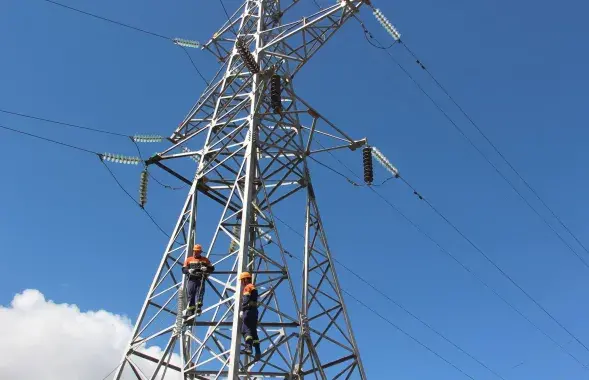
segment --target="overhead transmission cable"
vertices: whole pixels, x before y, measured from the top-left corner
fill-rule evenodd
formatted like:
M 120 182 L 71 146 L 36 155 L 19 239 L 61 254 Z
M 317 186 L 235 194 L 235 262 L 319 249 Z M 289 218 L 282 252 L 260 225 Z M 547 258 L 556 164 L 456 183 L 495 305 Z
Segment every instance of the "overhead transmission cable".
M 126 28 L 140 32 L 147 35 L 170 41 L 184 50 L 191 62 L 193 67 L 202 80 L 209 86 L 209 83 L 194 62 L 192 58 L 186 49 L 186 47 L 196 48 L 201 46 L 197 41 L 187 40 L 179 38 L 173 38 L 157 33 L 156 33 L 121 22 L 91 13 L 53 0 L 40 0 L 78 13 L 117 25 Z
M 430 71 L 423 63 L 403 41 L 399 41 L 402 45 L 413 57 L 420 68 L 426 72 L 435 83 L 445 94 L 449 99 L 459 110 L 475 128 L 493 149 L 517 176 L 541 203 L 552 215 L 559 223 L 573 238 L 583 249 L 585 252 L 589 253 L 589 250 L 553 210 L 542 198 L 538 193 L 520 173 L 483 131 L 479 126 L 464 109 Z
M 163 183 L 160 181 L 149 172 L 147 168 L 147 164 L 145 164 L 145 160 L 144 160 L 139 146 L 135 140 L 131 138 L 131 140 L 136 148 L 138 154 L 140 158 L 143 163 L 144 169 L 151 179 L 152 179 L 161 186 L 167 189 L 175 191 L 184 189 L 188 186 L 187 185 L 179 186 L 181 187 L 176 187 Z
M 162 39 L 171 40 L 169 37 L 143 29 L 124 23 L 110 19 L 88 12 L 79 9 L 51 0 L 41 0 L 75 12 L 111 23 L 127 28 L 144 33 L 145 34 L 160 38 Z
M 99 157 L 107 170 L 120 188 L 135 204 L 140 205 L 135 199 L 122 185 L 116 176 L 104 161 L 101 154 L 90 150 L 43 137 L 25 132 L 0 125 L 0 128 L 32 137 L 80 151 L 87 153 L 93 154 Z M 377 312 L 348 292 L 344 290 L 344 292 L 370 311 L 407 336 L 457 370 L 469 378 L 474 380 L 474 378 L 444 357 L 408 333 L 388 319 Z M 169 235 L 160 227 L 147 210 L 141 208 L 150 219 L 155 226 L 165 235 L 169 238 Z M 108 377 L 120 364 L 108 374 L 105 376 Z M 295 257 L 291 253 L 290 257 Z
M 421 234 L 431 242 L 443 253 L 449 257 L 466 271 L 474 278 L 486 288 L 490 290 L 494 294 L 504 303 L 519 315 L 526 320 L 529 324 L 546 337 L 559 348 L 587 370 L 589 370 L 589 367 L 569 352 L 563 345 L 558 342 L 525 315 L 514 305 L 509 301 L 465 264 L 449 251 L 445 248 L 435 239 L 385 197 L 371 186 L 368 186 L 369 190 L 371 191 L 411 225 Z M 329 154 L 341 165 L 357 178 L 361 178 L 351 169 L 328 150 L 328 154 Z M 348 178 L 348 182 L 354 181 Z M 576 339 L 574 335 L 570 334 L 574 339 Z
M 156 135 L 136 135 L 132 136 L 100 129 L 87 127 L 76 124 L 69 123 L 26 114 L 0 109 L 0 112 L 16 116 L 22 117 L 54 124 L 88 131 L 125 138 L 130 140 L 134 145 L 138 151 L 139 157 L 143 161 L 142 155 L 139 147 L 137 143 L 138 142 L 150 143 L 163 141 L 163 137 Z M 149 176 L 157 183 L 164 188 L 171 190 L 180 190 L 185 188 L 187 186 L 175 187 L 165 184 L 160 181 L 149 172 Z
M 385 51 L 388 56 L 405 74 L 445 117 L 459 133 L 479 154 L 511 188 L 573 254 L 589 269 L 589 264 L 564 238 L 530 202 L 501 171 L 464 131 L 427 91 L 417 81 L 409 72 L 391 53 L 379 40 L 370 33 L 364 23 L 357 17 L 356 17 L 361 24 L 366 36 L 375 41 L 380 46 L 375 46 Z M 589 251 L 552 210 L 547 205 L 515 169 L 485 135 L 482 131 L 458 104 L 452 99 L 451 99 L 481 134 L 509 166 L 544 205 L 580 245 L 588 254 Z M 395 41 L 403 44 L 408 49 L 401 39 L 395 28 L 391 29 L 381 22 L 385 28 L 393 37 Z M 438 82 L 438 86 L 450 97 L 449 93 Z M 420 61 L 416 58 L 421 68 L 427 70 Z M 384 17 L 381 12 L 380 17 Z M 432 78 L 432 74 L 428 72 Z M 376 7 L 375 12 L 376 17 Z
M 138 28 L 122 23 L 99 16 L 71 7 L 65 5 L 54 1 L 48 0 L 42 0 L 56 5 L 58 5 L 71 10 L 87 15 L 106 21 L 122 26 L 129 28 L 158 37 L 167 39 L 168 40 L 174 41 L 175 40 L 168 37 L 167 37 Z M 82 148 L 77 147 L 73 146 L 53 140 L 44 138 L 24 132 L 5 127 L 1 127 L 9 130 L 16 132 L 25 134 L 30 136 L 39 138 L 48 141 L 62 145 L 67 146 L 71 148 L 82 150 L 87 152 L 96 154 L 100 157 L 102 156 L 101 155 L 95 152 L 89 151 Z M 101 160 L 110 173 L 121 188 L 137 205 L 139 203 L 127 192 L 114 175 L 110 169 L 106 165 L 102 159 Z M 201 76 L 204 81 L 208 83 L 204 78 L 194 63 L 191 58 L 191 62 L 192 62 L 194 67 Z M 167 235 L 162 228 L 158 226 L 163 233 Z M 582 344 L 579 340 L 575 338 L 578 342 Z M 152 217 L 152 222 L 156 223 L 155 222 Z M 144 210 L 148 215 L 149 217 L 149 215 L 146 210 Z M 372 189 L 370 190 L 374 191 L 376 190 Z M 181 47 L 184 49 L 183 45 Z M 188 55 L 190 59 L 190 55 L 188 54 Z M 392 56 L 390 57 L 394 59 Z M 185 52 L 187 53 L 186 49 Z M 583 346 L 586 348 L 584 345 Z
M 407 75 L 418 87 L 436 106 L 452 124 L 455 128 L 470 144 L 495 170 L 512 188 L 520 197 L 544 222 L 560 239 L 581 261 L 589 269 L 589 264 L 564 239 L 517 189 L 487 156 L 465 133 L 454 121 L 408 72 L 392 55 L 389 50 L 384 50 L 387 54 Z M 491 264 L 510 282 L 515 286 L 529 299 L 545 313 L 551 319 L 589 352 L 589 348 L 577 337 L 550 313 L 537 301 L 505 272 L 470 239 L 442 214 L 428 201 L 427 201 L 408 183 L 404 181 L 419 197 L 427 203 L 429 207 L 451 227 Z M 382 13 L 379 9 L 373 8 L 375 16 L 387 32 L 392 36 L 395 41 L 401 42 L 400 34 Z M 495 149 L 503 158 L 507 162 L 496 147 Z M 477 125 L 477 129 L 482 135 L 483 133 Z M 381 46 L 382 45 L 377 39 L 373 37 Z M 489 144 L 493 145 L 488 138 Z M 425 66 L 421 65 L 425 71 Z M 468 119 L 473 123 L 472 119 Z M 362 27 L 367 30 L 365 26 Z M 461 111 L 467 116 L 465 112 Z
M 470 379 L 474 380 L 475 378 L 470 375 L 453 363 L 448 360 L 428 346 L 423 343 L 402 329 L 397 325 L 387 318 L 378 312 L 356 297 L 352 295 L 343 288 L 342 291 L 361 305 L 368 310 L 396 329 L 433 354 L 439 358 Z M 502 379 L 502 377 L 493 372 Z
M 224 2 L 223 0 L 219 0 L 221 6 L 228 20 L 230 21 L 230 16 L 228 12 L 226 6 L 225 8 Z
M 96 152 L 83 148 L 51 139 L 40 136 L 19 130 L 4 126 L 5 125 L 0 125 L 0 128 L 17 133 L 42 140 L 48 142 L 66 147 L 87 153 L 95 154 L 100 157 L 100 154 Z
M 342 291 L 369 311 L 424 348 L 467 377 L 474 380 L 474 378 L 456 365 L 428 346 L 391 321 L 343 288 Z M 479 360 L 454 343 L 418 317 L 393 300 L 388 296 L 342 263 L 334 258 L 332 258 L 334 261 L 348 271 L 378 292 L 422 324 L 472 359 L 501 379 L 505 379 Z M 304 238 L 302 234 L 280 218 L 275 215 L 273 217 L 296 234 Z M 290 257 L 302 263 L 303 262 L 301 258 L 289 252 L 284 252 Z
M 439 216 L 480 254 L 484 257 L 486 261 L 502 274 L 503 277 L 505 278 L 517 288 L 531 301 L 539 308 L 554 322 L 571 336 L 572 338 L 589 352 L 589 348 L 576 336 L 558 320 L 542 305 L 524 289 L 508 274 L 500 267 L 478 246 L 467 236 L 452 222 L 443 214 L 427 199 L 420 193 L 408 182 L 402 177 L 400 177 L 401 181 L 409 187 L 419 199 L 425 202 L 431 210 Z
M 392 166 L 386 157 L 377 148 L 372 148 L 375 153 L 375 155 L 387 170 L 396 174 L 396 177 L 401 179 L 402 182 L 408 186 L 419 199 L 424 201 L 428 206 L 454 230 L 470 245 L 480 254 L 484 257 L 486 261 L 498 270 L 502 276 L 510 282 L 517 288 L 531 301 L 547 315 L 551 319 L 574 339 L 589 352 L 589 348 L 577 337 L 550 313 L 533 297 L 524 289 L 508 274 L 497 264 L 479 247 L 454 224 L 408 182 L 405 178 L 400 175 L 398 170 Z M 342 164 L 342 161 L 337 160 Z M 372 191 L 376 192 L 373 188 Z
M 166 237 L 170 237 L 156 221 L 150 213 L 144 208 L 140 204 L 122 185 L 116 176 L 108 166 L 105 161 L 110 161 L 118 163 L 133 164 L 138 164 L 140 160 L 131 157 L 106 153 L 102 154 L 88 149 L 66 143 L 48 138 L 33 134 L 1 125 L 0 128 L 6 130 L 38 139 L 43 141 L 70 148 L 79 151 L 97 156 L 120 188 L 136 205 L 140 206 L 141 210 L 146 214 L 151 221 Z
M 400 309 L 451 345 L 486 369 L 498 378 L 503 379 L 503 377 L 490 367 L 447 337 L 421 318 L 409 310 L 399 302 L 394 300 L 394 299 L 378 287 L 360 275 L 343 263 L 335 258 L 332 258 L 337 264 L 369 287 L 391 303 Z M 304 239 L 304 235 L 280 218 L 276 216 L 273 217 L 284 225 L 294 233 Z M 359 302 L 353 295 L 344 290 L 343 291 Z M 373 311 L 377 315 L 382 318 L 382 316 Z M 289 256 L 294 257 L 291 253 Z M 364 307 L 369 308 L 368 306 L 364 305 Z
M 44 118 L 40 117 L 16 112 L 2 109 L 0 109 L 0 112 L 12 115 L 46 122 L 74 128 L 87 130 L 89 131 L 111 135 L 128 138 L 130 136 L 114 132 L 86 127 L 78 125 L 68 123 Z
M 105 380 L 113 374 L 115 370 L 117 370 L 123 363 L 125 359 L 123 359 L 120 363 L 115 366 L 110 372 L 103 377 L 102 376 L 101 380 Z

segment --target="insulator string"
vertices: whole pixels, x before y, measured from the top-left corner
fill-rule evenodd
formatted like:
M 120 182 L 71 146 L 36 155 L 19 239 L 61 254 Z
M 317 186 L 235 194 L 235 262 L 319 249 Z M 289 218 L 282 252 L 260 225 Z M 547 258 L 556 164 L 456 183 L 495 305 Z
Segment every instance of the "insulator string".
M 260 67 L 252 54 L 245 45 L 243 38 L 237 39 L 236 45 L 237 51 L 240 56 L 244 62 L 245 65 L 252 74 L 256 74 L 260 72 Z
M 362 152 L 363 158 L 364 180 L 366 184 L 371 185 L 374 179 L 373 167 L 372 156 L 372 148 L 369 146 L 365 146 L 367 147 L 364 147 Z

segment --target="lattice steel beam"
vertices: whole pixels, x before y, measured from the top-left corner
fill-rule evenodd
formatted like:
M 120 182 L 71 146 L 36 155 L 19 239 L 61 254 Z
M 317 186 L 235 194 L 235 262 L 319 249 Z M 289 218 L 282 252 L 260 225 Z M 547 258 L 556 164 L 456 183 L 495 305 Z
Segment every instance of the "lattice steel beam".
M 281 11 L 279 0 L 247 0 L 204 47 L 223 60 L 222 68 L 185 119 L 169 138 L 171 147 L 147 160 L 191 186 L 187 198 L 142 307 L 123 361 L 114 379 L 120 379 L 123 373 L 137 379 L 250 379 L 270 378 L 293 379 L 312 378 L 333 379 L 366 378 L 337 278 L 314 194 L 307 158 L 311 155 L 342 148 L 356 149 L 364 144 L 366 140 L 354 140 L 303 100 L 293 89 L 293 77 L 364 2 L 344 0 L 306 18 L 288 23 L 281 23 L 293 7 L 294 2 Z M 183 318 L 182 312 L 186 305 L 185 285 L 181 266 L 197 240 L 203 245 L 216 270 L 206 281 L 206 296 L 202 316 Z M 262 357 L 256 362 L 241 353 L 241 283 L 235 279 L 244 271 L 252 272 L 259 291 L 259 333 L 263 348 Z M 305 233 L 305 246 L 287 250 L 281 239 L 274 215 L 285 211 L 290 214 L 300 210 Z M 293 251 L 302 257 L 303 276 L 292 276 L 287 259 Z M 280 80 L 280 96 L 272 95 L 271 86 L 276 86 L 276 75 Z M 189 157 L 198 161 L 195 174 L 194 162 Z

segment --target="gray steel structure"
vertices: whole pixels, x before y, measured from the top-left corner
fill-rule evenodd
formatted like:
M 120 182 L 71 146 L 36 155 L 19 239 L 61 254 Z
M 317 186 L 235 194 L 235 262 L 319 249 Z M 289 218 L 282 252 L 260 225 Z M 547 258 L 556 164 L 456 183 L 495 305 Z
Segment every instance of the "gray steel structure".
M 307 160 L 314 155 L 338 149 L 358 149 L 366 140 L 354 140 L 319 113 L 295 93 L 291 79 L 362 5 L 363 1 L 343 0 L 308 17 L 286 23 L 282 21 L 296 8 L 297 0 L 282 8 L 280 0 L 247 0 L 203 48 L 214 54 L 223 65 L 192 110 L 169 138 L 173 146 L 147 160 L 147 164 L 158 166 L 190 186 L 189 193 L 147 295 L 115 378 L 158 379 L 304 379 L 366 379 L 317 206 Z M 184 277 L 181 272 L 183 262 L 198 240 L 217 269 L 207 278 L 205 303 L 202 315 L 186 319 L 181 316 L 186 304 Z M 242 271 L 250 271 L 260 292 L 258 328 L 263 356 L 257 361 L 242 353 L 240 309 L 242 288 L 237 278 Z M 305 245 L 288 251 L 280 238 L 275 216 L 286 203 L 289 215 L 299 211 L 304 225 Z M 281 77 L 281 108 L 272 105 L 269 85 L 272 74 Z M 249 51 L 259 69 L 249 70 L 235 45 L 238 38 Z M 302 264 L 302 276 L 291 274 L 288 261 L 295 256 Z M 201 218 L 204 201 L 209 202 L 206 221 Z M 189 163 L 197 160 L 196 175 Z M 305 208 L 293 204 L 298 199 Z

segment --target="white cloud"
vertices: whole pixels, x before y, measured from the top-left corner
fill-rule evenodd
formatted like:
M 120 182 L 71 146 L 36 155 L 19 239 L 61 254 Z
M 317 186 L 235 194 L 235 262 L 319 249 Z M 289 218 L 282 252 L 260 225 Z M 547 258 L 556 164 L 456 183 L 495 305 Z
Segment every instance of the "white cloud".
M 16 295 L 8 307 L 0 307 L 0 380 L 78 380 L 83 379 L 100 380 L 120 362 L 132 331 L 131 321 L 127 317 L 113 314 L 103 310 L 82 312 L 76 305 L 59 304 L 46 300 L 43 294 L 36 290 L 26 290 Z M 159 347 L 150 347 L 144 350 L 152 354 L 162 351 Z M 136 377 L 125 374 L 122 379 L 129 380 Z M 150 369 L 143 367 L 146 372 Z

